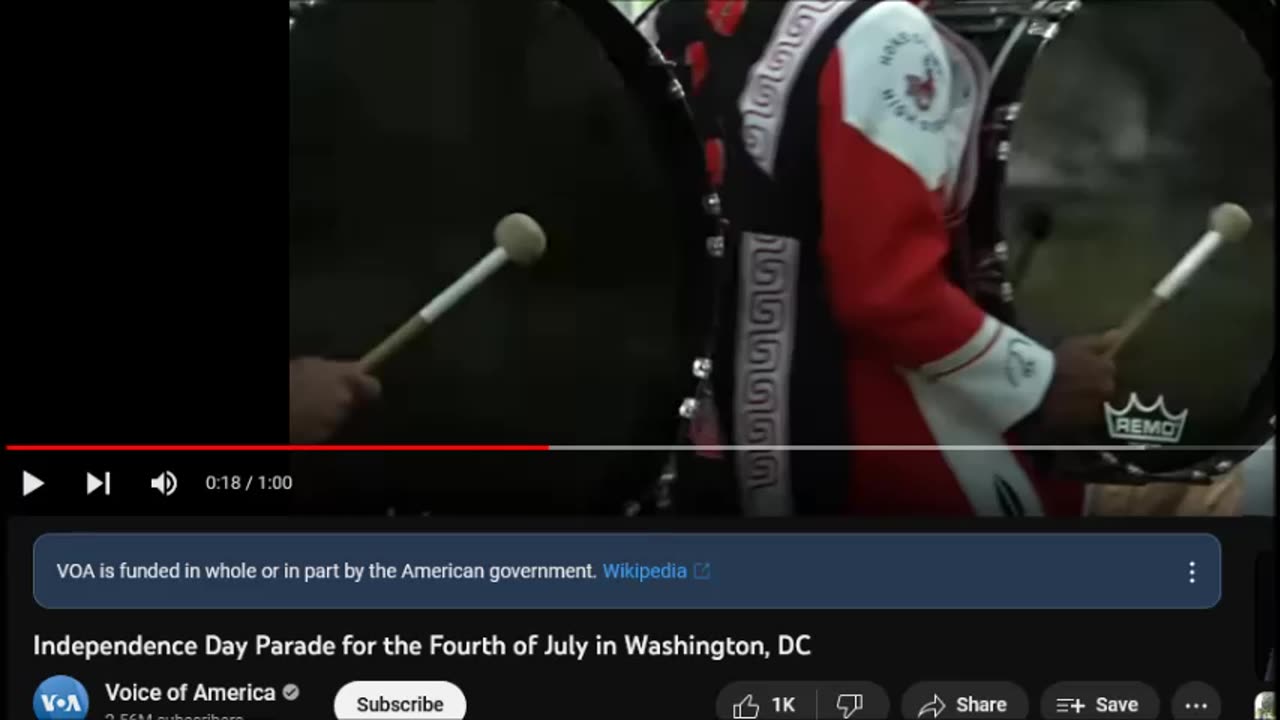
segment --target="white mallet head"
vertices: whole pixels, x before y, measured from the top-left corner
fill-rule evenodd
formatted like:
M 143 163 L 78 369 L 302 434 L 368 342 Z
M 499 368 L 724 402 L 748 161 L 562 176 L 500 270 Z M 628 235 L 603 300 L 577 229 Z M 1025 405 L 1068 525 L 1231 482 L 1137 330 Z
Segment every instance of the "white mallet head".
M 547 242 L 545 233 L 536 221 L 528 215 L 517 213 L 506 215 L 496 224 L 494 231 L 495 244 L 504 250 L 511 260 L 522 265 L 530 265 L 539 259 L 545 251 Z
M 1252 224 L 1251 217 L 1245 209 L 1238 205 L 1230 203 L 1226 203 L 1216 207 L 1211 211 L 1209 219 L 1209 229 L 1220 234 L 1225 241 L 1235 241 L 1244 237 L 1250 231 Z

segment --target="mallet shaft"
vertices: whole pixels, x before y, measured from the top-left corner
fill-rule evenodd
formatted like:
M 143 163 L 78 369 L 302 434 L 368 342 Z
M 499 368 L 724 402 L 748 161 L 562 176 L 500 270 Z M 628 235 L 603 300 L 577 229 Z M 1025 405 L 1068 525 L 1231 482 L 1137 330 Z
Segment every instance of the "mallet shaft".
M 502 267 L 508 260 L 507 251 L 500 247 L 496 247 L 432 300 L 360 360 L 361 368 L 366 372 L 372 372 L 390 357 L 424 331 L 432 323 Z

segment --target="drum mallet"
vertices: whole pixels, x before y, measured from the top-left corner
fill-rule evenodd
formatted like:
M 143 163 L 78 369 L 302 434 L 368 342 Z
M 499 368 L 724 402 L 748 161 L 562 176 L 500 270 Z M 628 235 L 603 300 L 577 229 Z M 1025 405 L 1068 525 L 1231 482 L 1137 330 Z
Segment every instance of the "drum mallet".
M 517 213 L 504 216 L 494 228 L 495 248 L 361 359 L 359 364 L 363 371 L 372 373 L 387 359 L 421 333 L 431 324 L 509 261 L 528 266 L 538 260 L 546 249 L 546 235 L 535 220 L 527 215 Z
M 1252 221 L 1247 211 L 1238 205 L 1228 203 L 1220 205 L 1212 210 L 1209 217 L 1208 230 L 1155 287 L 1147 298 L 1133 310 L 1116 332 L 1116 338 L 1105 354 L 1108 359 L 1113 359 L 1128 341 L 1158 309 L 1169 302 L 1191 279 L 1224 243 L 1240 240 L 1250 231 Z

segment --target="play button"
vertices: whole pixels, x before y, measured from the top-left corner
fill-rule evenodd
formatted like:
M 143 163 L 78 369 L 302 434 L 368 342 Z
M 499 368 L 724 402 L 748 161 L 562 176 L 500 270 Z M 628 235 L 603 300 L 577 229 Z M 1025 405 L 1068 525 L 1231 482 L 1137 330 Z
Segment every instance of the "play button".
M 24 471 L 23 474 L 23 497 L 27 496 L 42 487 L 45 483 L 33 475 Z
M 105 473 L 103 480 L 91 473 L 86 473 L 86 494 L 91 495 L 101 489 L 105 489 L 105 495 L 111 495 L 111 478 L 110 473 Z

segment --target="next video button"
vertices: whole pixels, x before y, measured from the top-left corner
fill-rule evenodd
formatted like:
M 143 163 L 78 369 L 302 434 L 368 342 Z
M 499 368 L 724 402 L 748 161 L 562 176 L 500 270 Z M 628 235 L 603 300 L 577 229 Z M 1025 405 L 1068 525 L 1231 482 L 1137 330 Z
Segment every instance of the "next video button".
M 466 716 L 467 704 L 464 694 L 456 685 L 443 681 L 355 681 L 343 686 L 334 697 L 334 713 L 337 720 L 461 720 Z

